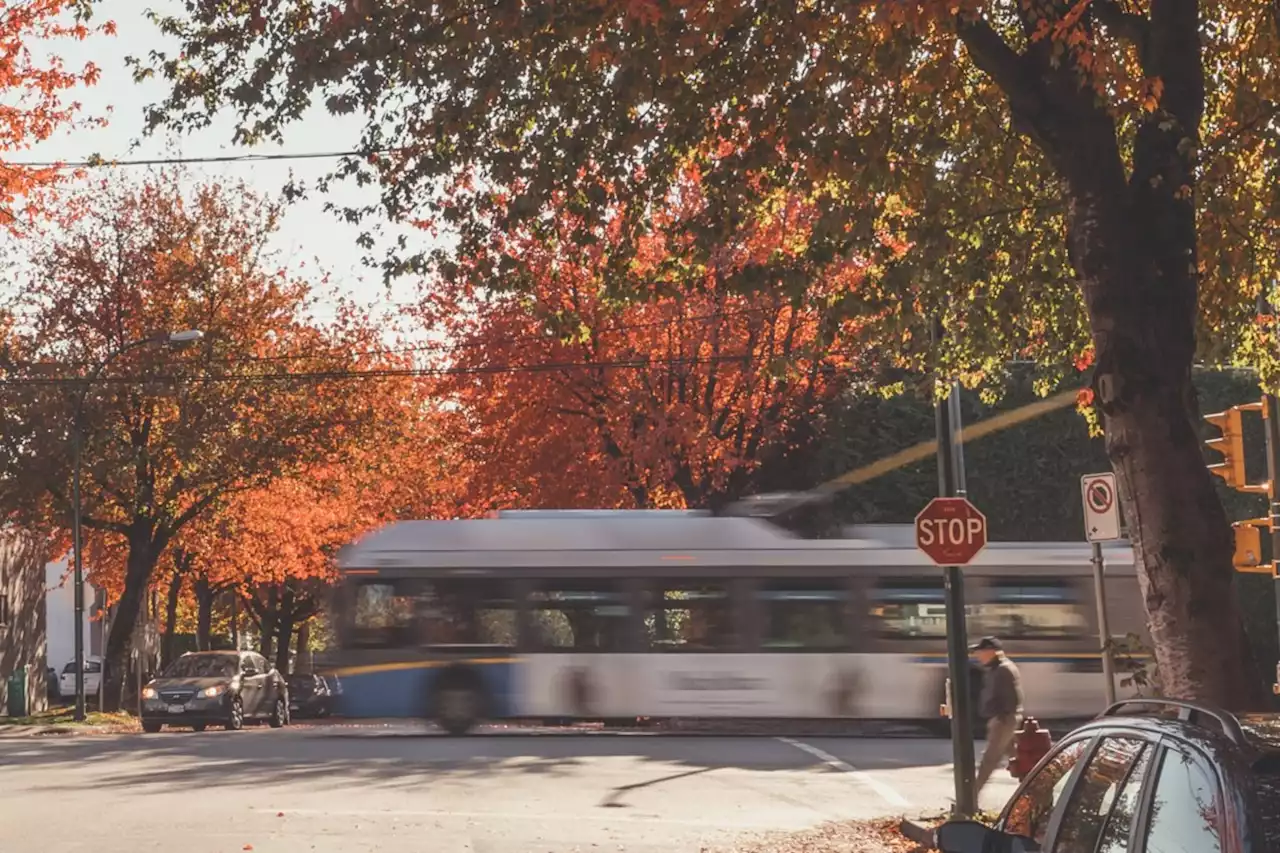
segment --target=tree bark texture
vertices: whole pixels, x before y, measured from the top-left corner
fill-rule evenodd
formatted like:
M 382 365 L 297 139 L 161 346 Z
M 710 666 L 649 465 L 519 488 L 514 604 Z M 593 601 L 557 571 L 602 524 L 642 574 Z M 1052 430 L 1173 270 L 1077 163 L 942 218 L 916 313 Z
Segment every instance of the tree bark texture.
M 296 651 L 295 658 L 299 671 L 313 671 L 313 662 L 310 650 L 310 641 L 311 617 L 300 622 L 297 630 Z
M 177 613 L 180 596 L 184 578 L 181 572 L 175 570 L 170 580 L 167 591 L 166 600 L 164 628 L 161 650 L 161 667 L 166 668 L 172 662 L 174 655 L 175 634 Z
M 213 588 L 207 576 L 202 575 L 195 580 L 195 594 L 197 606 L 196 646 L 199 651 L 207 651 L 211 649 L 211 637 L 213 604 L 217 593 Z
M 258 624 L 260 643 L 260 654 L 270 661 L 274 656 L 276 633 L 279 611 L 279 588 L 274 585 L 267 588 L 264 602 L 259 600 L 252 594 L 248 602 L 256 619 Z
M 286 584 L 281 591 L 278 611 L 276 631 L 276 655 L 275 666 L 279 672 L 287 674 L 290 670 L 290 655 L 294 626 L 296 594 L 290 585 Z
M 136 523 L 129 530 L 124 590 L 116 604 L 109 632 L 105 657 L 106 665 L 104 699 L 106 710 L 118 710 L 127 706 L 124 702 L 125 676 L 129 669 L 134 632 L 145 603 L 149 580 L 165 543 L 155 541 L 152 525 L 144 520 Z

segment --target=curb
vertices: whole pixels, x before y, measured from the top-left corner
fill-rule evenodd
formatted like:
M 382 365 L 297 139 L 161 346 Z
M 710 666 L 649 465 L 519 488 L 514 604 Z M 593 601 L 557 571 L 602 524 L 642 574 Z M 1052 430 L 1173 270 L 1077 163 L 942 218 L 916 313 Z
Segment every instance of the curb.
M 115 731 L 98 727 L 78 727 L 62 725 L 49 725 L 45 726 L 0 726 L 0 740 L 16 740 L 48 736 L 90 736 L 135 734 L 135 731 Z
M 71 728 L 60 726 L 5 726 L 0 728 L 0 739 L 18 739 L 45 735 L 68 734 L 74 732 Z
M 899 826 L 899 830 L 903 836 L 924 848 L 930 850 L 936 849 L 935 842 L 935 834 L 933 830 L 915 821 L 908 819 L 903 819 Z

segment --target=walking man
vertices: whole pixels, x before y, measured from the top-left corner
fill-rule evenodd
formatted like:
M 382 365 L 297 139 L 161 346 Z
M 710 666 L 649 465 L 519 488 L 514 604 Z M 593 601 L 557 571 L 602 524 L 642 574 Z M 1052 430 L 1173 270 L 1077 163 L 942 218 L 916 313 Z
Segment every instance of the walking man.
M 975 780 L 975 799 L 991 776 L 1011 754 L 1015 734 L 1021 724 L 1023 708 L 1023 693 L 1018 669 L 1004 654 L 1000 640 L 995 637 L 984 637 L 970 649 L 984 669 L 980 713 L 987 721 L 986 745 Z

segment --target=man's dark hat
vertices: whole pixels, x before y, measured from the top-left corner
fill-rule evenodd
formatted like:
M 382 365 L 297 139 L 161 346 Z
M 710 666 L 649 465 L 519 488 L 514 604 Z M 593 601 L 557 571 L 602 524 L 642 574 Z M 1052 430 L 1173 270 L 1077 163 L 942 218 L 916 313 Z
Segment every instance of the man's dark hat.
M 987 650 L 999 651 L 1002 650 L 1002 645 L 999 639 L 993 636 L 988 636 L 983 638 L 978 642 L 970 647 L 970 651 Z

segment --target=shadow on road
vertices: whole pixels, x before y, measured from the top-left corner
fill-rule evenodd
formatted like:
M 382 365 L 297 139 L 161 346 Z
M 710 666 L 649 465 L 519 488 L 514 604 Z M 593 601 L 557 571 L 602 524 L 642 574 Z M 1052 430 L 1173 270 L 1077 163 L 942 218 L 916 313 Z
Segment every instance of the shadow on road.
M 797 771 L 836 772 L 793 745 L 771 738 L 533 735 L 457 738 L 425 735 L 412 729 L 402 734 L 376 731 L 364 734 L 338 727 L 299 727 L 278 731 L 259 729 L 236 732 L 164 732 L 158 735 L 63 738 L 32 738 L 0 741 L 0 764 L 13 771 L 24 768 L 67 769 L 48 790 L 72 787 L 160 787 L 172 791 L 234 786 L 302 785 L 317 791 L 360 785 L 428 789 L 437 784 L 462 785 L 468 780 L 507 775 L 556 777 L 589 772 L 582 765 L 604 761 L 635 764 L 658 780 L 728 768 L 762 771 Z M 949 761 L 950 745 L 943 741 L 826 739 L 815 743 L 860 770 L 940 765 Z

